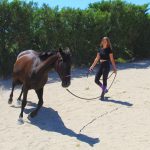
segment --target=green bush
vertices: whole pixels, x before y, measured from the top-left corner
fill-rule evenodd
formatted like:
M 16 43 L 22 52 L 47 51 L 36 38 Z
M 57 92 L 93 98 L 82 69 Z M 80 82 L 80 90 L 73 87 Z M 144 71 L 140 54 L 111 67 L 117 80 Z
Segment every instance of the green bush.
M 46 5 L 40 7 L 35 3 L 16 0 L 9 2 L 6 0 L 1 0 L 0 3 L 0 76 L 6 77 L 11 74 L 14 62 L 19 52 L 28 49 L 33 49 L 39 51 L 44 51 L 57 49 L 61 46 L 62 47 L 68 47 L 72 50 L 73 60 L 74 66 L 90 65 L 96 55 L 97 47 L 99 46 L 100 40 L 103 36 L 109 36 L 113 46 L 114 55 L 118 62 L 125 62 L 129 59 L 136 58 L 150 58 L 150 14 L 148 14 L 148 4 L 142 5 L 136 5 L 130 4 L 120 0 L 107 1 L 103 1 L 89 5 L 89 7 L 85 10 L 69 8 L 64 8 L 60 10 L 58 7 L 52 8 Z

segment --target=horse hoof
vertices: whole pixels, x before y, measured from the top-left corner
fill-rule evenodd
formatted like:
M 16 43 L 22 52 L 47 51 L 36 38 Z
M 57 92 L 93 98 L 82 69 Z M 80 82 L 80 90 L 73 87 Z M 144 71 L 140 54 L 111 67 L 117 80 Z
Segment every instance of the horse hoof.
M 30 115 L 27 116 L 28 120 L 32 121 L 30 120 L 32 119 Z
M 9 99 L 8 102 L 8 104 L 12 104 L 12 99 Z
M 16 103 L 16 104 L 18 107 L 21 106 L 22 103 L 21 100 L 18 99 Z
M 8 104 L 12 104 L 12 102 L 8 101 Z
M 16 122 L 20 125 L 24 124 L 23 118 L 19 117 L 18 121 Z
M 37 114 L 37 113 L 33 111 L 34 112 L 32 112 L 28 115 L 32 118 L 34 118 Z

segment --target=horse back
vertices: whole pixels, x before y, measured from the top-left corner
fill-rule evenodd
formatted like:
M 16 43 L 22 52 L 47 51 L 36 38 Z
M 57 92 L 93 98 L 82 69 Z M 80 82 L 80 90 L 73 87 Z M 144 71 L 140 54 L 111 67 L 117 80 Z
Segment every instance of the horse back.
M 34 55 L 38 56 L 39 54 L 39 53 L 33 50 L 26 50 L 21 52 L 20 52 L 18 56 L 17 55 L 17 59 L 18 59 L 23 56 L 26 55 L 30 54 L 28 55 Z
M 44 86 L 47 81 L 48 77 L 48 73 L 47 72 L 43 73 L 45 72 L 38 73 L 38 71 L 37 71 L 39 67 L 43 66 L 44 62 L 43 61 L 48 58 L 48 57 L 52 55 L 51 53 L 42 53 L 42 54 L 32 50 L 26 50 L 28 51 L 24 51 L 19 54 L 14 65 L 13 72 L 13 80 L 17 82 L 18 83 L 26 84 L 26 87 L 27 85 L 29 89 L 38 89 Z
M 19 54 L 16 61 L 14 65 L 13 72 L 13 76 L 17 76 L 20 80 L 23 80 L 23 78 L 30 76 L 31 76 L 32 73 L 34 68 L 39 65 L 41 61 L 40 60 L 40 59 L 35 51 L 29 50 L 30 51 L 25 51 Z M 20 79 L 21 77 L 22 79 Z

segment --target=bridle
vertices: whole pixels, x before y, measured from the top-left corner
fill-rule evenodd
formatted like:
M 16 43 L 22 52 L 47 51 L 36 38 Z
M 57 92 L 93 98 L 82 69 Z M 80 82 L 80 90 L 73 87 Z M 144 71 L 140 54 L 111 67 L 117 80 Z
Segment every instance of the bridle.
M 61 66 L 62 62 L 63 64 L 63 59 L 60 53 L 61 52 L 57 52 L 57 54 L 56 54 L 58 57 L 58 59 L 55 64 L 55 68 L 58 73 L 60 71 L 58 71 Z M 63 79 L 71 77 L 71 75 L 69 73 L 68 75 L 62 76 L 60 77 Z

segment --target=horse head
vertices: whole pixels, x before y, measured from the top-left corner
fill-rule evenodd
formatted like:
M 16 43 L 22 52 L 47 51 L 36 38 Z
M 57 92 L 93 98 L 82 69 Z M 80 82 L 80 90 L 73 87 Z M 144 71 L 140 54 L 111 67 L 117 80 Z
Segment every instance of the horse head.
M 62 81 L 62 87 L 67 87 L 69 86 L 71 82 L 70 83 L 71 77 L 71 54 L 69 48 L 68 48 L 65 50 L 59 49 L 58 53 L 57 51 L 58 59 L 56 63 L 55 68 L 59 75 Z

